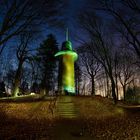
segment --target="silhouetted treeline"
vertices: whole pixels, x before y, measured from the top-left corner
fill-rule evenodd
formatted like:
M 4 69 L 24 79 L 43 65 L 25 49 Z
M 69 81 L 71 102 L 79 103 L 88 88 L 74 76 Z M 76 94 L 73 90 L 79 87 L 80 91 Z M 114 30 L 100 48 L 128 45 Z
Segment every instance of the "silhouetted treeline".
M 79 55 L 79 59 L 75 66 L 75 78 L 77 94 L 87 95 L 88 94 L 93 96 L 99 94 L 106 97 L 113 98 L 114 102 L 116 103 L 118 99 L 123 99 L 127 101 L 135 101 L 139 102 L 140 98 L 140 94 L 139 90 L 140 86 L 140 2 L 137 0 L 112 1 L 104 0 L 86 0 L 87 6 L 81 11 L 79 11 L 75 21 L 78 34 L 79 47 L 76 48 Z M 67 2 L 61 0 L 61 2 L 57 1 L 46 0 L 38 1 L 27 0 L 23 1 L 19 0 L 14 0 L 10 1 L 0 1 L 0 11 L 5 11 L 0 13 L 1 17 L 0 32 L 0 65 L 1 69 L 0 76 L 0 80 L 4 82 L 6 92 L 11 92 L 12 96 L 17 96 L 19 92 L 25 94 L 33 92 L 48 94 L 57 90 L 58 82 L 57 60 L 54 58 L 54 54 L 58 51 L 58 42 L 55 38 L 56 34 L 47 36 L 42 43 L 41 30 L 44 24 L 50 25 L 54 27 L 62 25 L 61 23 L 66 23 L 63 19 L 62 21 L 63 15 L 61 9 L 65 10 L 64 4 Z M 10 40 L 14 41 L 13 47 L 7 47 L 11 45 Z M 38 41 L 41 45 L 36 45 Z M 9 50 L 5 54 L 5 49 Z
M 91 81 L 90 84 L 92 88 L 89 92 L 93 93 L 94 86 L 98 87 L 96 94 L 102 94 L 103 96 L 112 97 L 116 103 L 118 99 L 122 99 L 127 100 L 128 97 L 133 96 L 128 94 L 133 94 L 134 98 L 139 102 L 140 98 L 140 93 L 138 92 L 140 87 L 140 72 L 139 74 L 140 66 L 140 33 L 139 35 L 140 30 L 139 25 L 140 27 L 140 2 L 136 0 L 128 1 L 130 0 L 122 1 L 116 1 L 100 0 L 97 2 L 93 1 L 89 1 L 90 3 L 89 7 L 84 12 L 80 13 L 78 19 L 79 25 L 88 35 L 87 39 L 81 39 L 80 41 L 82 43 L 78 50 L 80 54 L 80 67 L 82 64 L 83 74 Z M 97 68 L 97 63 L 102 68 L 97 71 L 96 66 Z M 105 90 L 104 92 L 100 93 L 101 90 Z M 93 81 L 95 77 L 96 82 Z

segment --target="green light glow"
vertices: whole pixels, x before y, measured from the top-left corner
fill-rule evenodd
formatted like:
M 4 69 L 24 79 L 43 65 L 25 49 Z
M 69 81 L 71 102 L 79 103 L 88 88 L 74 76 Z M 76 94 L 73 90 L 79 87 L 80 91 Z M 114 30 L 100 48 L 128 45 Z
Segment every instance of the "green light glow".
M 55 57 L 62 55 L 69 54 L 73 57 L 74 61 L 76 61 L 78 57 L 77 53 L 73 51 L 65 50 L 67 51 L 61 51 L 55 54 Z
M 19 92 L 19 87 L 15 87 L 14 91 L 13 92 L 14 97 L 17 97 Z
M 72 51 L 72 49 L 71 42 L 69 41 L 67 41 L 63 43 L 62 48 L 63 50 L 55 54 L 55 58 L 56 57 L 60 56 L 62 62 L 61 67 L 61 72 L 62 70 L 61 77 L 62 81 L 61 82 L 61 86 L 63 87 L 61 87 L 63 91 L 67 91 L 69 93 L 74 94 L 75 92 L 75 87 L 74 72 L 74 62 L 77 60 L 78 56 L 76 52 Z
M 67 92 L 75 93 L 75 89 L 74 76 L 74 60 L 73 55 L 70 54 L 72 53 L 66 53 L 68 54 L 64 54 L 62 58 L 62 66 L 63 64 L 62 69 L 63 67 L 62 72 L 63 72 L 62 77 L 62 82 L 64 90 L 69 91 Z

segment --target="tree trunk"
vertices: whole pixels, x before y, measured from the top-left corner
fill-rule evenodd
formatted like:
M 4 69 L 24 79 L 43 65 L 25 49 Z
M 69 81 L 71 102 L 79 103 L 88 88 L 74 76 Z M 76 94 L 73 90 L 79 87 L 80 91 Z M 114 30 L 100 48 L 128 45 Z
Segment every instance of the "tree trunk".
M 92 90 L 91 95 L 94 96 L 95 94 L 95 81 L 94 76 L 91 77 L 92 83 Z
M 16 78 L 14 84 L 13 91 L 12 92 L 12 96 L 16 97 L 17 95 L 18 97 L 19 91 L 20 82 L 18 78 Z
M 116 97 L 118 101 L 118 93 L 119 95 L 118 90 L 118 80 L 117 76 L 115 76 L 116 86 L 116 93 L 117 97 Z
M 62 64 L 62 59 L 60 57 L 59 61 L 59 65 L 58 74 L 58 95 L 63 95 L 63 91 L 62 82 L 62 69 L 63 71 Z
M 78 90 L 77 88 L 78 92 L 78 96 L 80 93 L 80 81 L 79 79 L 77 85 L 78 83 Z
M 41 95 L 43 95 L 43 96 L 47 94 L 47 92 L 46 88 L 42 87 L 40 91 Z
M 110 92 L 109 79 L 107 73 L 106 75 L 106 90 L 107 88 L 106 92 L 106 96 L 109 97 L 110 97 Z
M 81 91 L 81 95 L 85 95 L 85 83 L 84 81 L 83 86 Z
M 18 69 L 17 69 L 15 77 L 13 89 L 12 94 L 12 96 L 16 97 L 17 95 L 18 97 L 20 83 L 20 79 L 22 68 L 23 61 L 19 61 Z
M 123 91 L 124 101 L 126 101 L 126 85 L 123 85 Z
M 75 83 L 76 90 L 76 94 L 79 95 L 80 86 L 79 82 L 79 78 L 76 78 Z
M 44 77 L 43 77 L 41 85 L 41 89 L 40 93 L 43 95 L 45 95 L 49 92 L 48 91 L 46 87 L 47 85 L 46 81 L 47 75 L 48 74 L 44 73 Z
M 113 77 L 111 77 L 111 83 L 112 91 L 112 95 L 115 105 L 117 103 L 117 99 L 115 89 L 115 83 Z

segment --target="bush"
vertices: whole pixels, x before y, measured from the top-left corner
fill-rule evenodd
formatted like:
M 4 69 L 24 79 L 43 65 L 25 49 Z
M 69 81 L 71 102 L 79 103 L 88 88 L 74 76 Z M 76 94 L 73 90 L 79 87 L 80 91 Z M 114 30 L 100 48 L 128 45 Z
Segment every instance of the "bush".
M 126 101 L 132 103 L 136 103 L 140 104 L 140 87 L 135 87 L 137 86 L 133 87 L 128 87 L 127 91 L 126 92 Z

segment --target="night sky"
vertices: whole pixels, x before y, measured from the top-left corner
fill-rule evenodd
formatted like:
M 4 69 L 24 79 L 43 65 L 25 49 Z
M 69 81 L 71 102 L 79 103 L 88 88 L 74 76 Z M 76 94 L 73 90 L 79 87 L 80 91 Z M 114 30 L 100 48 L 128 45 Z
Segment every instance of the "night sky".
M 72 43 L 73 44 L 73 48 L 77 47 L 79 44 L 77 38 L 78 35 L 79 37 L 79 32 L 78 27 L 79 29 L 78 25 L 79 26 L 76 22 L 77 22 L 77 17 L 80 11 L 84 9 L 86 6 L 86 1 L 84 0 L 70 0 L 68 4 L 63 11 L 64 11 L 63 14 L 65 21 L 64 20 L 65 27 L 64 27 L 60 29 L 53 28 L 55 29 L 50 29 L 50 31 L 49 32 L 56 33 L 56 38 L 57 38 L 60 45 L 61 47 L 61 43 L 65 40 L 65 36 L 66 28 L 68 28 L 69 32 L 69 39 Z M 47 32 L 45 33 L 46 35 L 47 33 Z
M 66 6 L 62 9 L 61 10 L 62 17 L 64 20 L 64 27 L 59 28 L 53 27 L 48 27 L 46 22 L 46 26 L 43 27 L 43 31 L 38 40 L 33 41 L 33 46 L 31 47 L 35 48 L 38 47 L 43 40 L 46 39 L 47 35 L 51 33 L 55 35 L 57 40 L 59 44 L 59 47 L 61 47 L 62 42 L 65 41 L 65 36 L 66 28 L 70 29 L 69 30 L 69 39 L 72 43 L 73 44 L 73 48 L 75 48 L 80 45 L 79 44 L 78 40 L 80 37 L 84 38 L 85 36 L 85 34 L 81 32 L 79 25 L 79 23 L 77 23 L 78 17 L 79 14 L 85 10 L 90 6 L 90 0 L 68 0 Z M 11 46 L 15 46 L 16 44 L 14 39 L 10 39 L 8 42 L 8 45 Z M 5 50 L 6 52 L 8 51 L 6 50 Z M 8 50 L 8 47 L 7 48 Z
M 82 13 L 80 12 L 84 12 L 84 10 L 89 10 L 91 8 L 93 11 L 93 7 L 98 7 L 98 2 L 95 1 L 95 0 L 91 2 L 90 0 L 69 0 L 69 2 L 62 12 L 65 20 L 65 27 L 64 27 L 60 29 L 53 28 L 55 29 L 50 29 L 50 32 L 55 33 L 57 38 L 60 45 L 61 47 L 61 43 L 65 40 L 65 32 L 67 27 L 69 30 L 69 39 L 72 43 L 74 48 L 78 47 L 80 44 L 79 38 L 86 38 L 86 35 L 84 31 L 82 30 L 81 32 L 80 23 L 78 23 L 78 15 Z M 102 11 L 96 11 L 96 14 L 106 21 L 107 22 L 112 19 L 113 18 L 106 13 Z M 47 33 L 46 31 L 45 34 Z
M 85 10 L 89 8 L 90 5 L 91 7 L 90 0 L 69 0 L 66 5 L 62 10 L 61 8 L 62 17 L 64 20 L 64 27 L 59 28 L 53 27 L 48 27 L 46 21 L 46 26 L 43 27 L 43 31 L 39 38 L 36 40 L 34 40 L 32 44 L 33 44 L 32 47 L 33 48 L 39 47 L 40 43 L 45 39 L 46 39 L 47 35 L 51 33 L 55 35 L 59 45 L 59 48 L 61 48 L 61 45 L 64 40 L 65 42 L 65 38 L 66 28 L 70 29 L 69 30 L 69 40 L 72 42 L 73 48 L 74 49 L 80 45 L 79 41 L 79 38 L 85 38 L 85 35 L 83 31 L 82 33 L 80 27 L 80 23 L 77 23 L 79 13 L 80 14 Z M 13 39 L 8 40 L 8 46 L 4 51 L 6 56 L 7 54 L 7 49 L 9 49 L 9 47 L 14 49 L 17 44 L 15 41 L 14 37 Z M 104 16 L 102 13 L 103 17 L 107 17 L 108 16 Z
M 79 46 L 79 41 L 78 43 L 77 37 L 82 36 L 80 35 L 84 36 L 84 34 L 81 34 L 79 31 L 79 25 L 75 22 L 77 22 L 77 18 L 80 11 L 81 12 L 87 5 L 87 1 L 83 0 L 69 0 L 67 4 L 64 8 L 65 9 L 61 9 L 63 19 L 65 19 L 64 22 L 64 27 L 60 28 L 52 27 L 48 27 L 47 22 L 46 23 L 46 27 L 44 24 L 43 31 L 40 35 L 38 39 L 34 40 L 32 43 L 31 48 L 34 48 L 32 49 L 39 47 L 40 43 L 44 40 L 46 39 L 47 35 L 51 33 L 55 35 L 59 45 L 59 48 L 61 48 L 62 42 L 65 41 L 65 37 L 66 29 L 67 27 L 69 30 L 69 39 L 72 43 L 73 49 L 74 49 Z M 11 63 L 15 64 L 16 65 L 17 63 L 15 51 L 16 50 L 17 42 L 16 43 L 15 38 L 11 38 L 6 44 L 8 46 L 4 49 L 3 54 L 1 57 L 2 59 L 7 58 L 10 56 L 11 56 Z M 6 62 L 6 59 L 5 60 Z

